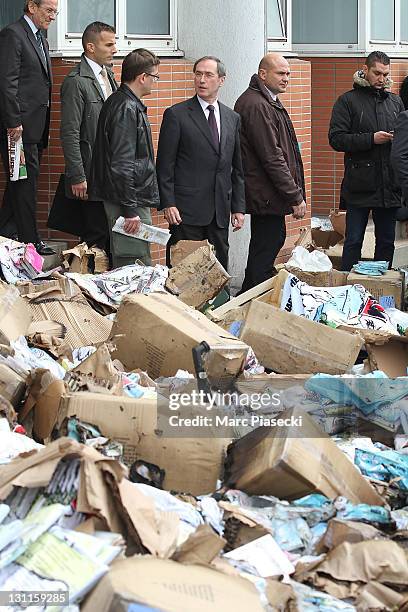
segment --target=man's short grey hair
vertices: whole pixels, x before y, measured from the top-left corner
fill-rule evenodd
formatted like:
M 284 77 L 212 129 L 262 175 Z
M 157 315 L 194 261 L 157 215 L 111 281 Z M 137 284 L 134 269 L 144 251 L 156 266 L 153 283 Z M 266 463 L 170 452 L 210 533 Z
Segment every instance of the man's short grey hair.
M 204 56 L 197 60 L 194 65 L 193 70 L 194 74 L 196 72 L 196 68 L 199 63 L 203 61 L 210 60 L 215 61 L 217 65 L 217 72 L 219 77 L 225 77 L 226 75 L 226 69 L 224 64 L 220 59 L 215 56 L 207 55 L 209 56 Z
M 40 6 L 42 2 L 42 0 L 25 0 L 24 11 L 25 12 L 29 11 L 28 10 L 28 6 L 30 1 L 31 1 L 38 6 Z

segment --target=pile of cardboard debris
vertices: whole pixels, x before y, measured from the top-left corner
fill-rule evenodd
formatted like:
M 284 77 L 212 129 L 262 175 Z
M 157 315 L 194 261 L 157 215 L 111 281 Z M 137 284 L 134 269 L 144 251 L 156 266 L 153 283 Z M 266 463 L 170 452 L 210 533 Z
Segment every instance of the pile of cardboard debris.
M 276 277 L 218 306 L 229 278 L 208 243 L 181 242 L 172 249 L 174 267 L 133 265 L 108 272 L 105 254 L 84 244 L 64 253 L 61 268 L 44 273 L 25 246 L 5 240 L 0 243 L 0 265 L 5 281 L 0 283 L 0 604 L 18 611 L 30 602 L 37 609 L 101 611 L 148 610 L 165 612 L 286 610 L 291 611 L 408 610 L 408 320 L 403 308 L 404 276 L 400 271 L 385 271 L 379 276 L 341 273 L 329 266 L 316 246 L 297 252 Z M 319 263 L 294 269 L 293 263 L 307 261 L 310 254 Z

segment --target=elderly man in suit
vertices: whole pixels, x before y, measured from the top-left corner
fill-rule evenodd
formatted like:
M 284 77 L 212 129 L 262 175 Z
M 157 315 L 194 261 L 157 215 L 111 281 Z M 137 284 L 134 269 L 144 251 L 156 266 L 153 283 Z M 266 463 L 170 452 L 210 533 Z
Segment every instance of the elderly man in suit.
M 116 52 L 115 29 L 110 25 L 100 22 L 93 22 L 85 28 L 82 38 L 84 52 L 79 63 L 65 78 L 61 88 L 61 138 L 65 162 L 65 191 L 67 198 L 74 198 L 82 201 L 79 217 L 76 221 L 78 225 L 78 235 L 90 246 L 95 245 L 109 251 L 109 231 L 103 203 L 89 198 L 88 187 L 92 156 L 95 141 L 99 115 L 106 99 L 117 90 L 117 85 L 111 68 L 113 57 Z M 69 206 L 72 201 L 64 199 L 64 206 Z
M 208 240 L 215 248 L 217 258 L 227 270 L 228 264 L 228 232 L 230 220 L 235 232 L 243 226 L 245 209 L 244 183 L 239 136 L 240 120 L 238 114 L 218 101 L 218 93 L 225 80 L 226 72 L 223 64 L 217 57 L 207 56 L 196 61 L 193 70 L 196 95 L 192 98 L 168 108 L 164 113 L 159 140 L 157 160 L 157 171 L 160 194 L 161 208 L 170 227 L 171 236 L 167 246 L 167 263 L 170 264 L 169 247 L 181 240 Z
M 52 77 L 50 60 L 47 41 L 43 34 L 58 15 L 58 0 L 25 0 L 24 15 L 19 21 L 3 29 L 0 34 L 0 151 L 7 176 L 9 175 L 7 136 L 16 141 L 22 136 L 27 169 L 27 179 L 14 182 L 7 181 L 0 217 L 0 234 L 10 235 L 17 230 L 19 241 L 34 243 L 40 255 L 51 255 L 55 252 L 43 243 L 38 234 L 36 218 L 36 195 L 41 155 L 48 142 L 51 100 Z

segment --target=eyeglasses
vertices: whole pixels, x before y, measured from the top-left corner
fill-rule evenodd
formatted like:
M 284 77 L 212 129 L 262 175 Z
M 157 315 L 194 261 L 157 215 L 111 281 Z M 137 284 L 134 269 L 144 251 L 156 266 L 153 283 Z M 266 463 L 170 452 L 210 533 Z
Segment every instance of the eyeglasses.
M 152 77 L 155 81 L 159 81 L 160 79 L 160 78 L 159 74 L 155 74 L 149 73 L 146 72 L 145 74 Z
M 203 77 L 207 80 L 213 79 L 218 77 L 219 76 L 215 74 L 210 72 L 206 72 L 196 71 L 194 74 L 195 78 L 200 79 Z
M 59 14 L 60 12 L 61 11 L 50 8 L 44 7 L 39 4 L 35 2 L 33 3 L 37 6 L 51 17 L 57 17 Z

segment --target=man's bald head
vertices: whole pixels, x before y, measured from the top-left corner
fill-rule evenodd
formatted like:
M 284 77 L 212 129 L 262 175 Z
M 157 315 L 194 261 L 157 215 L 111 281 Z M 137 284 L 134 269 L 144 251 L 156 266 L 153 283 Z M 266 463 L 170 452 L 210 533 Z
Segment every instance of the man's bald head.
M 274 53 L 268 53 L 261 59 L 258 70 L 263 69 L 267 70 L 268 69 L 275 67 L 276 64 L 284 64 L 288 65 L 287 61 L 281 54 L 273 52 Z
M 279 53 L 269 53 L 264 56 L 260 62 L 258 70 L 258 76 L 266 87 L 276 95 L 285 92 L 289 81 L 290 69 L 288 61 Z

